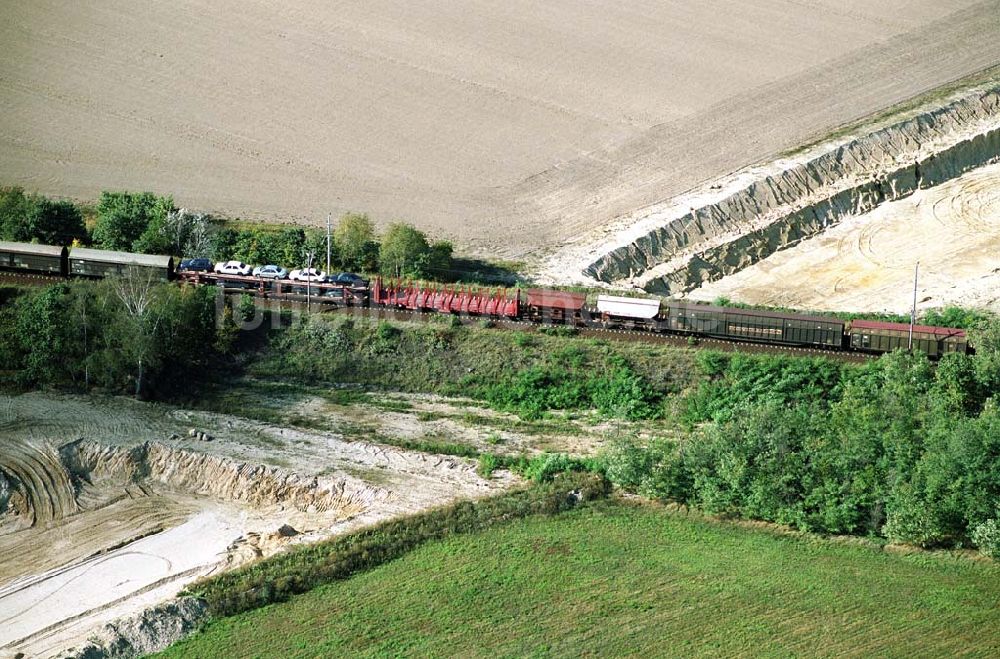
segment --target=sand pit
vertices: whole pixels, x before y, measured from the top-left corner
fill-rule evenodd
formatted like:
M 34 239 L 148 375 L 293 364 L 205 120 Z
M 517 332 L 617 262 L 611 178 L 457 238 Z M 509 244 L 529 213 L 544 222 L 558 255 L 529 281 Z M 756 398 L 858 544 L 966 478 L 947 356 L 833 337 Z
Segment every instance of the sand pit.
M 867 0 L 794 0 L 633 2 L 622 6 L 565 0 L 543 3 L 451 2 L 279 3 L 226 0 L 37 2 L 5 4 L 0 23 L 0 183 L 21 184 L 44 193 L 92 200 L 105 188 L 149 189 L 171 194 L 184 206 L 255 218 L 320 222 L 328 212 L 367 210 L 381 223 L 401 217 L 483 254 L 527 255 L 578 236 L 583 231 L 827 132 L 830 128 L 1000 62 L 1000 1 Z
M 845 220 L 818 236 L 773 255 L 752 266 L 692 292 L 689 297 L 708 301 L 720 296 L 747 303 L 809 309 L 906 312 L 911 308 L 914 265 L 920 260 L 918 306 L 925 309 L 951 304 L 991 308 L 1000 312 L 1000 165 L 992 165 L 966 174 L 941 185 L 921 191 L 899 201 L 885 203 L 869 213 Z
M 463 498 L 482 496 L 510 486 L 512 478 L 499 475 L 487 481 L 477 475 L 473 462 L 344 438 L 333 432 L 313 432 L 261 423 L 236 416 L 187 411 L 126 400 L 60 396 L 39 393 L 0 399 L 0 557 L 0 656 L 50 657 L 69 647 L 79 647 L 103 625 L 162 603 L 198 577 L 274 553 L 294 543 L 312 542 L 384 519 Z M 211 442 L 187 436 L 192 424 L 212 434 Z M 84 430 L 95 439 L 80 437 Z

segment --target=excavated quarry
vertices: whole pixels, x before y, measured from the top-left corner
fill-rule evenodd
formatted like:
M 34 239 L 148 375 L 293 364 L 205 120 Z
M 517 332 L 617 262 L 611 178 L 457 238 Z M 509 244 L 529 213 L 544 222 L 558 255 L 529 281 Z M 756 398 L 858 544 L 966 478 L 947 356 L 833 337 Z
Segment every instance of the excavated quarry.
M 198 453 L 153 442 L 147 442 L 131 448 L 105 446 L 82 440 L 64 446 L 60 451 L 62 461 L 76 483 L 110 485 L 125 488 L 135 482 L 155 489 L 164 488 L 196 496 L 212 497 L 259 508 L 274 506 L 318 514 L 332 513 L 341 518 L 355 516 L 388 497 L 388 491 L 353 479 L 331 481 L 315 477 L 307 478 L 272 467 L 239 463 L 230 459 Z
M 347 442 L 334 433 L 299 431 L 226 415 L 165 409 L 118 400 L 103 401 L 33 394 L 6 400 L 0 415 L 0 557 L 0 657 L 136 656 L 160 649 L 194 627 L 202 611 L 196 603 L 173 599 L 185 585 L 197 579 L 282 550 L 294 544 L 319 540 L 378 520 L 463 498 L 481 496 L 509 484 L 505 478 L 483 481 L 469 462 L 356 441 Z M 203 424 L 202 440 L 179 433 L 195 419 Z M 81 427 L 95 438 L 79 438 Z
M 342 479 L 310 478 L 265 465 L 253 465 L 149 441 L 126 448 L 77 439 L 60 447 L 13 441 L 6 442 L 0 460 L 3 494 L 0 503 L 0 555 L 5 556 L 0 574 L 0 648 L 31 651 L 33 657 L 61 647 L 67 634 L 102 617 L 104 610 L 118 612 L 119 604 L 133 595 L 170 594 L 193 578 L 276 551 L 299 535 L 290 525 L 277 523 L 283 519 L 328 526 L 360 516 L 391 496 L 388 490 L 348 477 Z M 103 580 L 114 578 L 125 587 L 101 589 Z M 251 531 L 240 522 L 249 517 L 260 521 L 250 526 L 271 531 Z M 180 532 L 177 543 L 169 539 Z M 188 550 L 187 541 L 198 543 Z
M 815 146 L 799 154 L 762 166 L 744 170 L 659 206 L 634 214 L 599 235 L 585 238 L 568 254 L 557 256 L 562 266 L 548 265 L 550 273 L 575 260 L 587 281 L 640 287 L 652 293 L 678 295 L 730 275 L 832 227 L 845 218 L 862 215 L 887 202 L 903 199 L 918 191 L 940 185 L 973 170 L 1000 161 L 1000 83 L 994 82 L 873 124 L 867 130 Z

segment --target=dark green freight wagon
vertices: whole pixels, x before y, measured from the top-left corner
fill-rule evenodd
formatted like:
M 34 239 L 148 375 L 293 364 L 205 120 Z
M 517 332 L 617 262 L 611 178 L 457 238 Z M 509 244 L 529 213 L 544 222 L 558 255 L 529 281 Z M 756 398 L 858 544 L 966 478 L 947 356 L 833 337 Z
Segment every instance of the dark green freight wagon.
M 883 353 L 898 349 L 907 349 L 910 344 L 910 324 L 860 320 L 856 320 L 851 323 L 850 334 L 851 347 L 856 350 Z M 912 337 L 912 349 L 926 354 L 930 357 L 937 357 L 950 352 L 966 353 L 968 349 L 968 339 L 966 333 L 960 329 L 914 325 Z
M 835 318 L 794 315 L 763 311 L 717 307 L 705 305 L 670 303 L 666 309 L 666 328 L 675 331 L 697 333 L 720 338 L 833 348 L 843 348 L 845 323 Z
M 82 248 L 74 248 L 69 255 L 69 270 L 71 275 L 98 278 L 117 275 L 122 276 L 132 273 L 151 274 L 155 279 L 168 280 L 173 277 L 173 258 L 168 256 L 137 254 Z
M 66 276 L 67 249 L 63 247 L 26 243 L 0 241 L 0 268 L 6 270 L 39 273 L 61 276 Z

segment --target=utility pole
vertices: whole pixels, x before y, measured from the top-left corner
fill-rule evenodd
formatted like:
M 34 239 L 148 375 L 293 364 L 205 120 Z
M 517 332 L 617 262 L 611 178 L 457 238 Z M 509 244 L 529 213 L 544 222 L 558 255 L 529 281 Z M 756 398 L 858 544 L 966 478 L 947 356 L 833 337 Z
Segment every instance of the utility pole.
M 326 243 L 326 272 L 328 276 L 331 268 L 331 214 L 328 212 L 327 220 Z
M 307 313 L 311 313 L 311 281 L 313 274 L 312 264 L 314 256 L 314 252 L 310 251 L 308 254 L 306 274 L 307 286 Z
M 909 330 L 908 345 L 908 350 L 912 352 L 914 327 L 916 319 L 917 296 L 919 265 L 919 261 L 917 261 L 915 267 L 913 297 Z

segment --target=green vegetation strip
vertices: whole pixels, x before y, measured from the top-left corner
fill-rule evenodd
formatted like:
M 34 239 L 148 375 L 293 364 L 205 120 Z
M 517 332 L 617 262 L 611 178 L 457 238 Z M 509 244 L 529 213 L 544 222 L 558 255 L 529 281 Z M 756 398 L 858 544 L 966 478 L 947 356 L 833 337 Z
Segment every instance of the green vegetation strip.
M 228 616 L 284 600 L 292 596 L 395 559 L 430 540 L 481 530 L 508 520 L 530 515 L 553 514 L 572 508 L 579 501 L 587 501 L 608 495 L 608 484 L 602 477 L 582 474 L 566 474 L 541 485 L 476 502 L 464 501 L 425 513 L 396 520 L 328 541 L 302 547 L 241 569 L 201 581 L 190 592 L 205 599 L 212 616 Z
M 994 565 L 945 554 L 894 555 L 866 546 L 770 532 L 678 514 L 653 506 L 635 507 L 608 502 L 578 508 L 555 517 L 533 517 L 473 534 L 449 537 L 420 547 L 403 558 L 272 607 L 209 623 L 205 629 L 165 652 L 164 657 L 467 656 L 657 656 L 778 655 L 995 656 L 1000 649 L 997 585 L 1000 570 Z
M 694 381 L 694 351 L 669 346 L 635 343 L 622 343 L 520 332 L 501 332 L 475 327 L 454 327 L 446 324 L 378 323 L 362 318 L 311 316 L 301 323 L 275 333 L 268 345 L 248 366 L 249 373 L 257 378 L 303 381 L 306 373 L 310 383 L 350 383 L 387 390 L 455 395 L 480 400 L 497 409 L 515 413 L 525 420 L 543 419 L 551 409 L 599 411 L 603 416 L 630 419 L 651 419 L 663 416 L 667 396 L 679 392 Z

